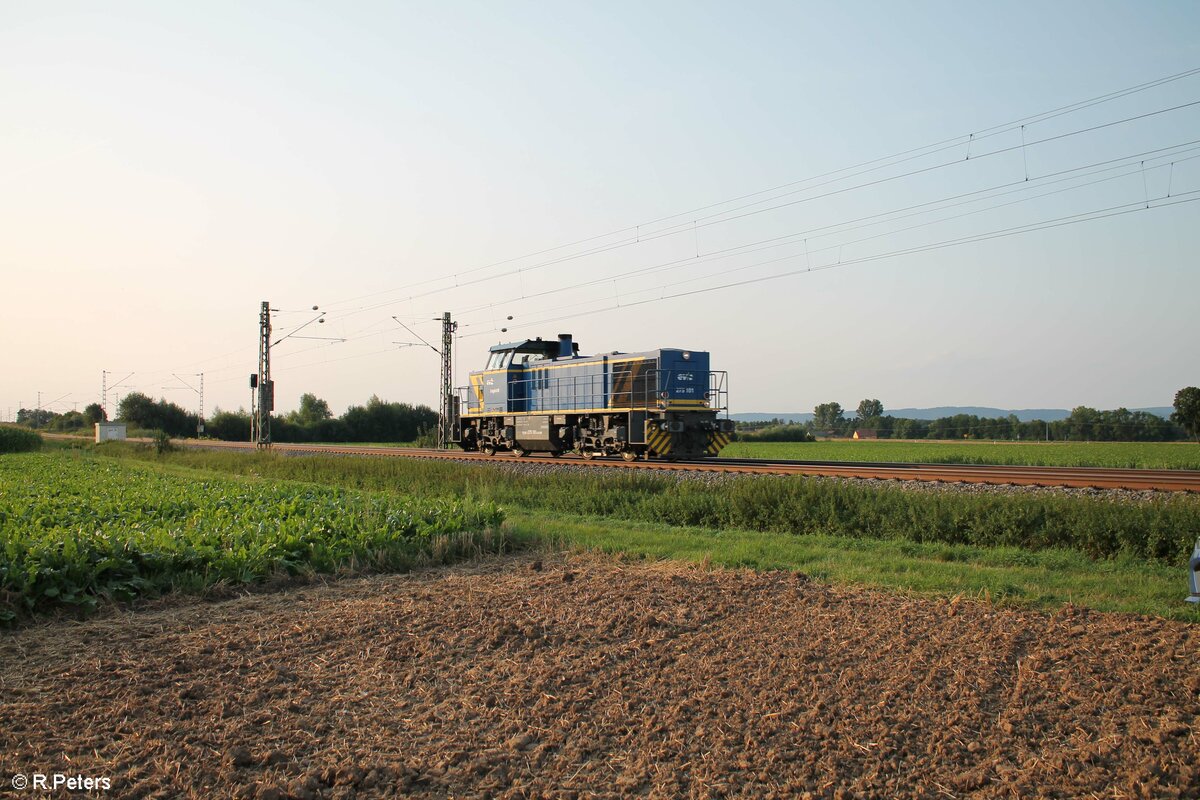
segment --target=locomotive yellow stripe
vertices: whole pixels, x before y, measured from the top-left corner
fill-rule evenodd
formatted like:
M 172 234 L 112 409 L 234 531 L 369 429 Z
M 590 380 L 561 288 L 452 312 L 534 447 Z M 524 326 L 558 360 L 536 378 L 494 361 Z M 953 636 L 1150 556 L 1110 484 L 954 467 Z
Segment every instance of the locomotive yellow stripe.
M 474 411 L 482 410 L 484 403 L 484 394 L 482 382 L 482 378 L 477 375 L 470 375 L 470 383 L 477 401 L 478 405 L 475 409 L 470 409 Z

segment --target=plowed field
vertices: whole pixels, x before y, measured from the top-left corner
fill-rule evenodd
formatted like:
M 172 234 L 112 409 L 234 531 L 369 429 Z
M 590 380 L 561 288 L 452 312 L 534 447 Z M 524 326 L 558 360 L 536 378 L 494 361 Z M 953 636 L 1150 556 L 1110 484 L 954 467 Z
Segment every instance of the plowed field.
M 556 556 L 494 559 L 473 566 L 343 581 L 214 602 L 195 601 L 80 623 L 54 623 L 5 634 L 0 643 L 0 775 L 59 772 L 112 779 L 111 797 L 151 797 L 650 796 L 659 797 L 1200 797 L 1200 626 L 1068 609 L 1052 614 L 996 608 L 981 602 L 928 600 L 819 585 L 788 573 L 748 573 Z

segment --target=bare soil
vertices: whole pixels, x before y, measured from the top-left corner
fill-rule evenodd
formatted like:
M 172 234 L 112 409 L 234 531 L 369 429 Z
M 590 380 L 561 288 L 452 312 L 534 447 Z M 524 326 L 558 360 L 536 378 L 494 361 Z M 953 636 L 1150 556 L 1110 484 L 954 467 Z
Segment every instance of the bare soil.
M 819 585 L 789 573 L 754 573 L 620 562 L 585 556 L 520 556 L 410 575 L 361 578 L 212 602 L 196 601 L 77 623 L 57 621 L 0 637 L 0 782 L 19 771 L 110 777 L 117 797 L 724 797 L 1200 797 L 1200 626 L 1069 608 L 1052 614 Z

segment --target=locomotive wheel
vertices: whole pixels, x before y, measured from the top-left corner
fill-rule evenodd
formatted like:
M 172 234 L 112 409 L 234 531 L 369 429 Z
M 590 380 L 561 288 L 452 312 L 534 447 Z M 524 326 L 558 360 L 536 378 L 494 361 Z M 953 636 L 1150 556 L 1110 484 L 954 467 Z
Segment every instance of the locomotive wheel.
M 528 452 L 526 449 L 520 446 L 514 445 L 511 449 L 512 454 L 516 457 L 520 458 L 525 456 Z
M 559 450 L 553 450 L 548 454 L 553 458 L 558 458 L 562 456 L 563 451 Z
M 482 453 L 487 456 L 492 456 L 495 454 L 496 450 L 494 446 L 490 444 L 485 444 L 481 449 Z
M 585 450 L 580 451 L 580 455 L 586 460 L 591 460 L 595 457 L 596 453 L 592 450 L 588 449 L 583 449 Z
M 621 455 L 624 461 L 628 462 L 632 462 L 636 460 L 638 456 L 637 452 L 631 449 L 626 450 L 622 451 Z

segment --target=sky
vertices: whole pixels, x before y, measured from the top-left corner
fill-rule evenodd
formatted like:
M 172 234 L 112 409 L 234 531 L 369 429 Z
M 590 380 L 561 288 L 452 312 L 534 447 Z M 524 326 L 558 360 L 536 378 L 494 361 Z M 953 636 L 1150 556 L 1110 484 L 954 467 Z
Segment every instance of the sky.
M 0 342 L 0 420 L 38 404 L 63 412 L 99 401 L 105 372 L 110 410 L 131 390 L 195 409 L 203 373 L 205 410 L 248 408 L 261 302 L 271 303 L 277 411 L 294 409 L 305 391 L 326 399 L 337 414 L 370 398 L 437 405 L 439 362 L 434 351 L 444 310 L 458 320 L 454 382 L 462 385 L 496 342 L 571 332 L 585 353 L 680 347 L 711 352 L 713 369 L 728 371 L 731 411 L 809 412 L 816 403 L 880 398 L 886 408 L 968 405 L 1014 408 L 1163 406 L 1200 376 L 1196 345 L 1200 258 L 1200 103 L 1200 11 L 1196 2 L 826 3 L 782 2 L 396 2 L 0 3 Z

